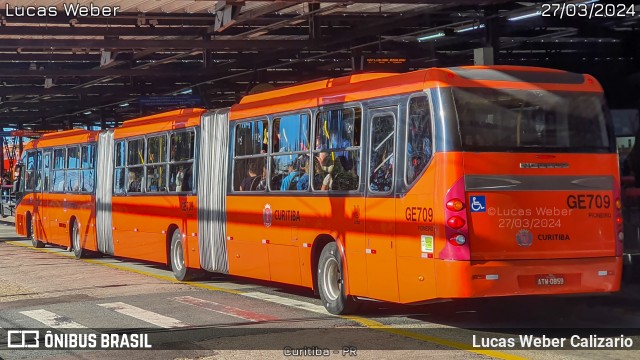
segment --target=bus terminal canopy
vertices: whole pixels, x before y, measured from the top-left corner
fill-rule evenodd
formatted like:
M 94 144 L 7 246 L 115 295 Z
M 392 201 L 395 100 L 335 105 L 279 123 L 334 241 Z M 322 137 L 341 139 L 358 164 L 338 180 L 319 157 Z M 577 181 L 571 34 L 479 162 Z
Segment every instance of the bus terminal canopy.
M 244 95 L 269 87 L 278 87 L 320 79 L 333 78 L 364 71 L 406 71 L 432 67 L 445 67 L 474 64 L 481 49 L 483 63 L 542 66 L 595 75 L 603 84 L 613 105 L 634 104 L 631 91 L 621 90 L 634 85 L 632 74 L 637 72 L 637 63 L 628 49 L 634 48 L 638 21 L 634 7 L 625 7 L 619 16 L 588 19 L 556 17 L 550 5 L 543 9 L 539 3 L 496 0 L 436 0 L 266 1 L 82 0 L 49 4 L 23 0 L 13 0 L 0 9 L 0 124 L 6 128 L 33 130 L 52 130 L 94 126 L 106 128 L 135 117 L 181 107 L 221 108 L 234 104 Z M 581 1 L 568 1 L 584 7 Z

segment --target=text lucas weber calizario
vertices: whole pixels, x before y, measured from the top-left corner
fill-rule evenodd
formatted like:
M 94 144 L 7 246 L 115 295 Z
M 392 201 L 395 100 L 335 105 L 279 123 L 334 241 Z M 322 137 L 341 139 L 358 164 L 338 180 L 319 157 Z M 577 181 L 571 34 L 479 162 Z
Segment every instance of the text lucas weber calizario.
M 13 6 L 6 2 L 4 8 L 5 17 L 9 18 L 14 17 L 43 17 L 47 16 L 52 17 L 62 15 L 69 17 L 113 17 L 117 16 L 120 10 L 120 6 L 99 6 L 92 3 L 87 4 L 69 3 L 63 3 L 61 10 L 55 6 Z

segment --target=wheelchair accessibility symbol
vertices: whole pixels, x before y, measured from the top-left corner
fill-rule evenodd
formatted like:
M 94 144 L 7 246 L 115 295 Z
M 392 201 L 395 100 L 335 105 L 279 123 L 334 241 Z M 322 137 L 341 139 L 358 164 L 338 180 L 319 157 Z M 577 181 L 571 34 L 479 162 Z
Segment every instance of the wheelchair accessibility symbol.
M 485 196 L 470 196 L 471 200 L 470 205 L 471 212 L 486 212 L 486 201 Z

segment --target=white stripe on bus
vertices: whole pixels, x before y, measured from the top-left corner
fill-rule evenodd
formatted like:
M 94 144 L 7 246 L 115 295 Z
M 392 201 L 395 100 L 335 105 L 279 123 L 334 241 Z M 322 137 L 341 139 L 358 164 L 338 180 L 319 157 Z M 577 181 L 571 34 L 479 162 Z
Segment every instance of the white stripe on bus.
M 188 327 L 190 325 L 173 318 L 162 315 L 146 310 L 121 302 L 115 302 L 113 303 L 98 304 L 98 305 L 117 312 L 155 325 L 164 328 L 169 328 Z
M 38 310 L 22 311 L 20 313 L 29 317 L 49 327 L 59 329 L 63 329 L 86 328 L 86 327 L 69 319 L 68 318 L 43 309 Z

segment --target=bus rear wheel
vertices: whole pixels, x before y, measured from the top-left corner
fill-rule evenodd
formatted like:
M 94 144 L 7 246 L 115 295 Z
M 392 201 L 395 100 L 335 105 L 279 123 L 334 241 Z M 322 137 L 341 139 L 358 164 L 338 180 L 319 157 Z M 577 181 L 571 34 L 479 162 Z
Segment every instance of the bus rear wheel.
M 76 221 L 74 223 L 72 231 L 72 250 L 76 259 L 80 259 L 83 257 L 84 253 L 81 245 L 80 236 L 80 232 Z
M 170 260 L 171 268 L 176 279 L 182 281 L 187 281 L 193 279 L 194 272 L 185 265 L 182 235 L 179 229 L 177 229 L 173 232 L 170 251 Z
M 357 304 L 353 297 L 346 295 L 344 285 L 344 276 L 342 259 L 335 242 L 331 242 L 324 246 L 318 262 L 318 275 L 317 277 L 319 293 L 324 306 L 333 315 L 347 314 L 355 311 Z
M 34 223 L 31 217 L 29 215 L 28 220 L 27 228 L 28 232 L 27 236 L 31 239 L 32 245 L 33 247 L 38 248 L 43 248 L 45 247 L 45 243 L 41 241 L 36 239 L 34 224 Z

